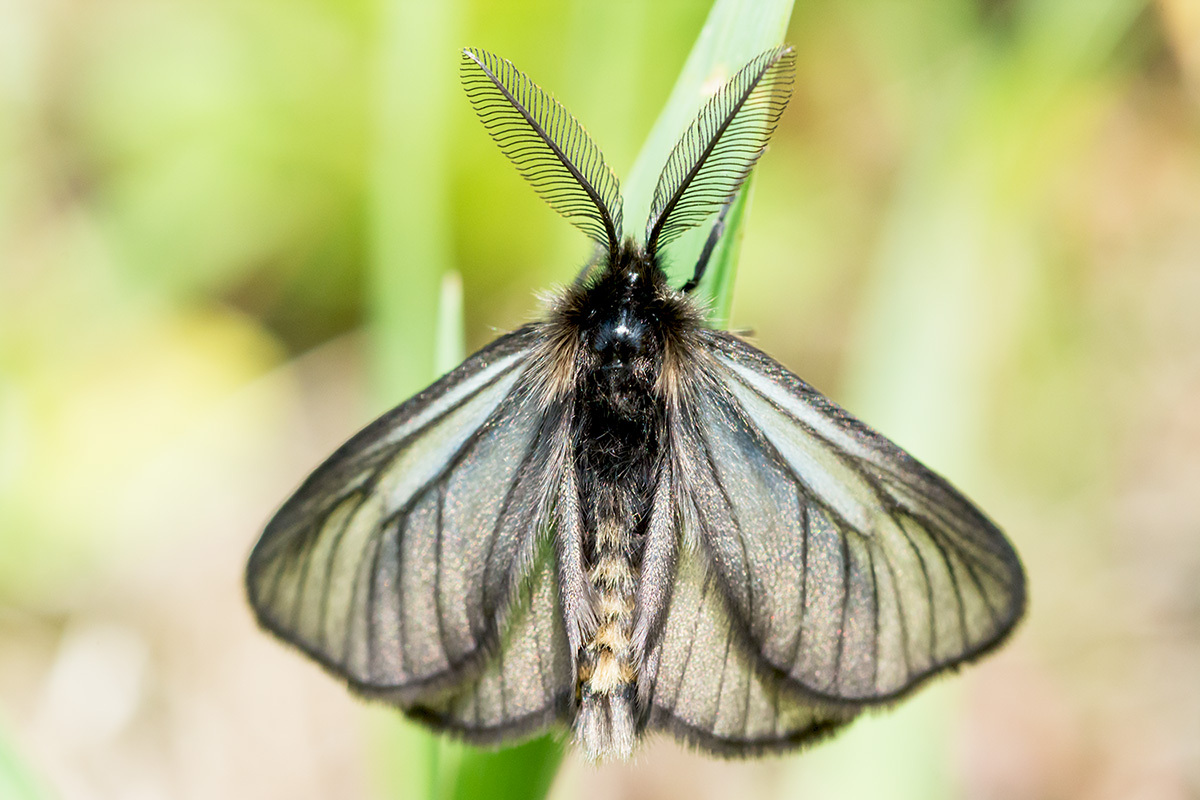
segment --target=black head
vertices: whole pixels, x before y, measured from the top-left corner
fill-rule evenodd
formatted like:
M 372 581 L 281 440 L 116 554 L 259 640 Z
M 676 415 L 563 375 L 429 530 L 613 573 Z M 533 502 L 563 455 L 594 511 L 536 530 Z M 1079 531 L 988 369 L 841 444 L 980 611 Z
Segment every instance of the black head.
M 584 346 L 599 360 L 599 366 L 605 370 L 626 369 L 641 357 L 651 356 L 661 349 L 661 339 L 656 328 L 656 297 L 660 290 L 656 283 L 662 282 L 662 272 L 656 265 L 637 257 L 641 254 L 626 248 L 621 254 L 632 256 L 622 260 L 612 269 L 606 270 L 595 284 L 587 289 L 584 296 L 584 313 L 581 328 Z
M 647 394 L 652 391 L 660 372 L 665 341 L 678 314 L 673 309 L 675 293 L 667 287 L 663 270 L 633 242 L 626 240 L 616 260 L 607 264 L 588 285 L 574 288 L 568 316 L 570 325 L 575 329 L 579 344 L 580 371 L 590 392 L 599 392 L 620 406 L 624 396 L 633 393 Z

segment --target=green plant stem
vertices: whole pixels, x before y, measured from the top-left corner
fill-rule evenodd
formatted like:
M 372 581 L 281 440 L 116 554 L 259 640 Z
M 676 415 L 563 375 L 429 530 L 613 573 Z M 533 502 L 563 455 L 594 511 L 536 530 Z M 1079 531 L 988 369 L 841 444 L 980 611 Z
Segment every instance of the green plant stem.
M 458 45 L 456 2 L 410 3 L 403 0 L 384 0 L 380 7 L 379 48 L 368 215 L 371 252 L 368 269 L 368 307 L 373 348 L 375 403 L 380 408 L 390 407 L 437 377 L 437 313 L 443 278 L 451 268 L 450 217 L 448 193 L 450 159 L 446 149 L 449 107 L 457 89 L 452 68 L 429 68 L 433 65 L 452 65 Z M 390 798 L 432 797 L 439 772 L 439 740 L 390 708 L 373 707 L 368 717 L 377 782 L 383 795 Z
M 626 220 L 639 224 L 647 218 L 658 174 L 682 132 L 695 116 L 712 91 L 755 55 L 780 43 L 785 35 L 793 4 L 792 0 L 717 0 L 712 9 L 687 59 L 668 101 L 646 140 L 624 185 Z M 726 229 L 711 258 L 706 275 L 695 294 L 710 306 L 710 320 L 717 325 L 727 324 L 732 302 L 732 292 L 744 217 L 752 184 L 752 178 L 743 187 L 726 220 Z M 708 234 L 708 226 L 700 226 L 681 237 L 668 248 L 666 269 L 673 285 L 681 285 L 689 279 Z

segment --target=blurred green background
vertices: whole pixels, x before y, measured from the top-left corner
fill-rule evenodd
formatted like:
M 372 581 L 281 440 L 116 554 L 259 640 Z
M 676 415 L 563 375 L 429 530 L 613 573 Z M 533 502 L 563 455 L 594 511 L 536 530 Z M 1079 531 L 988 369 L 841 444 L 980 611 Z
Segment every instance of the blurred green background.
M 325 454 L 379 410 L 400 400 L 435 371 L 436 299 L 445 269 L 460 273 L 469 350 L 536 314 L 535 292 L 570 280 L 589 253 L 587 240 L 542 205 L 488 140 L 457 87 L 457 48 L 469 44 L 505 54 L 572 109 L 625 177 L 708 12 L 707 2 L 335 2 L 331 0 L 6 0 L 0 4 L 0 798 L 396 797 L 413 760 L 388 713 L 366 712 L 334 680 L 255 630 L 240 589 L 243 559 L 273 508 Z M 799 52 L 796 94 L 758 174 L 734 296 L 733 327 L 968 491 L 1013 538 L 1031 574 L 1031 613 L 1010 647 L 801 756 L 743 763 L 711 761 L 659 739 L 632 764 L 594 770 L 568 755 L 551 797 L 1187 798 L 1200 796 L 1200 5 L 1192 0 L 801 0 L 786 38 Z

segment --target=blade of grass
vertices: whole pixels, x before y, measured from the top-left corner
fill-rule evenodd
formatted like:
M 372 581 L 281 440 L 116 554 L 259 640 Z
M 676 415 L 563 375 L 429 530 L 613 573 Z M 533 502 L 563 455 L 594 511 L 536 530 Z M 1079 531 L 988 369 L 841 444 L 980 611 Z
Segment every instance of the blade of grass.
M 792 0 L 717 0 L 712 9 L 688 57 L 663 111 L 654 125 L 623 187 L 625 196 L 625 218 L 637 233 L 647 217 L 658 174 L 679 137 L 713 91 L 719 88 L 738 68 L 755 55 L 780 43 L 785 35 L 793 4 Z M 725 231 L 713 254 L 705 277 L 696 292 L 696 296 L 709 304 L 711 322 L 722 326 L 727 323 L 732 301 L 732 289 L 744 218 L 753 179 L 744 185 L 727 217 Z M 681 285 L 689 278 L 708 234 L 708 226 L 700 226 L 670 245 L 666 268 L 673 285 Z
M 450 155 L 447 151 L 447 122 L 457 90 L 455 75 L 457 43 L 454 2 L 425 3 L 385 2 L 382 6 L 376 121 L 369 215 L 372 255 L 369 266 L 368 305 L 373 336 L 376 388 L 381 405 L 392 405 L 436 378 L 434 366 L 437 306 L 442 276 L 450 269 L 452 247 L 448 192 Z
M 433 380 L 440 369 L 437 312 L 443 277 L 450 270 L 449 156 L 446 150 L 446 123 L 457 88 L 454 77 L 458 43 L 456 2 L 416 3 L 392 1 L 381 3 L 372 167 L 368 212 L 371 255 L 368 265 L 367 302 L 372 340 L 376 405 L 381 408 L 393 405 Z M 377 791 L 390 798 L 433 797 L 438 770 L 439 740 L 389 707 L 371 707 L 367 719 Z
M 436 796 L 441 800 L 453 798 L 487 798 L 497 800 L 537 800 L 546 796 L 554 780 L 564 753 L 563 744 L 555 736 L 542 736 L 515 746 L 497 751 L 488 751 L 457 743 L 447 743 L 441 750 L 441 762 Z
M 438 175 L 428 139 L 422 135 L 422 142 L 401 144 L 386 120 L 401 126 L 403 119 L 422 119 L 426 134 L 434 129 L 429 116 L 413 112 L 412 99 L 403 104 L 406 113 L 392 118 L 387 110 L 397 111 L 386 89 L 388 75 L 400 76 L 402 71 L 395 68 L 385 71 L 384 129 L 392 138 L 388 149 L 403 148 L 422 164 L 405 163 L 404 153 L 392 152 L 376 186 L 377 238 L 375 323 L 381 386 L 408 393 L 424 380 L 422 352 L 434 354 L 432 366 L 442 369 L 461 356 L 461 295 L 442 282 L 442 311 L 437 326 L 429 316 L 431 288 L 446 268 L 445 219 L 432 218 L 443 204 L 426 202 L 427 196 L 440 197 L 443 190 L 409 178 L 414 172 L 432 182 Z M 638 159 L 638 164 L 662 164 L 677 138 L 703 103 L 705 83 L 730 74 L 733 68 L 781 40 L 791 11 L 792 1 L 717 0 L 664 110 Z M 564 749 L 554 737 L 543 737 L 506 750 L 488 751 L 442 740 L 430 750 L 425 777 L 408 783 L 413 794 L 442 798 L 541 798 L 549 791 Z M 726 232 L 715 249 L 702 293 L 712 304 L 714 319 L 723 324 L 728 314 L 738 247 L 748 201 L 745 188 L 728 214 Z M 627 187 L 627 198 L 634 197 L 634 207 L 647 209 L 657 174 L 635 166 L 635 176 Z M 689 271 L 704 242 L 703 237 L 684 240 L 674 251 Z M 405 217 L 406 225 L 383 229 L 378 226 L 392 225 L 397 214 L 412 214 L 414 205 L 421 206 L 421 213 Z M 437 121 L 441 107 L 431 96 L 422 99 Z M 419 274 L 405 273 L 404 264 L 418 265 Z M 409 59 L 435 58 L 422 51 L 422 55 L 407 54 Z M 420 241 L 419 258 L 414 258 L 414 241 Z M 436 341 L 429 341 L 429 331 L 438 330 Z M 423 37 L 425 47 L 437 37 Z
M 921 86 L 923 114 L 887 215 L 862 296 L 857 331 L 846 363 L 846 406 L 971 493 L 986 471 L 982 464 L 992 379 L 1004 357 L 996 333 L 1008 319 L 1024 319 L 1029 311 L 1005 304 L 1022 302 L 1020 283 L 1031 267 L 1019 238 L 1043 223 L 1036 215 L 1026 223 L 1014 218 L 1015 209 L 1040 209 L 1037 201 L 1057 179 L 1055 164 L 1080 144 L 1078 137 L 1056 143 L 1056 129 L 1078 111 L 1073 104 L 1094 102 L 1096 73 L 1104 68 L 1145 4 L 1143 0 L 1109 0 L 1082 4 L 1069 0 L 1026 0 L 1013 6 L 1018 23 L 1011 38 L 997 41 L 983 28 L 954 49 L 954 71 L 924 70 L 919 77 L 889 75 L 890 81 Z M 793 793 L 931 800 L 960 796 L 964 790 L 949 758 L 966 683 L 955 681 L 931 687 L 889 714 L 868 717 L 794 767 L 786 785 Z M 878 768 L 868 771 L 855 768 L 867 758 Z M 930 82 L 932 74 L 942 74 L 941 84 Z
M 463 303 L 463 290 L 461 276 L 456 270 L 444 274 L 441 283 L 438 310 L 438 318 L 434 360 L 434 372 L 438 376 L 448 373 L 460 364 L 466 357 L 464 334 Z

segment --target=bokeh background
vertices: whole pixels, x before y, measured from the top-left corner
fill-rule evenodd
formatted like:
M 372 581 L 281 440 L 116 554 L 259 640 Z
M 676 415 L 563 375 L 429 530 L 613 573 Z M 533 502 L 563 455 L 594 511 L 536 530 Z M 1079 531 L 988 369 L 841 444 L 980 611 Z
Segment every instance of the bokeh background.
M 324 673 L 255 630 L 239 586 L 243 560 L 272 509 L 318 460 L 374 414 L 421 386 L 446 358 L 436 355 L 437 299 L 461 285 L 469 349 L 536 313 L 535 291 L 569 280 L 589 253 L 586 240 L 542 205 L 489 142 L 456 85 L 457 47 L 476 44 L 512 58 L 582 119 L 618 173 L 626 174 L 708 12 L 707 2 L 251 0 L 0 0 L 0 796 L 19 798 L 395 797 L 407 757 L 393 714 L 365 709 Z M 1006 529 L 1022 554 L 1031 577 L 1030 616 L 1004 651 L 803 755 L 746 764 L 711 761 L 658 740 L 633 765 L 595 770 L 567 757 L 553 797 L 1192 798 L 1200 796 L 1200 5 L 1193 0 L 803 0 L 787 37 L 799 52 L 797 92 L 758 174 L 734 300 L 734 327 L 753 330 L 761 347 L 967 490 Z

